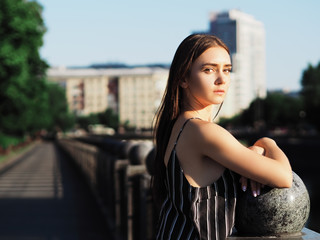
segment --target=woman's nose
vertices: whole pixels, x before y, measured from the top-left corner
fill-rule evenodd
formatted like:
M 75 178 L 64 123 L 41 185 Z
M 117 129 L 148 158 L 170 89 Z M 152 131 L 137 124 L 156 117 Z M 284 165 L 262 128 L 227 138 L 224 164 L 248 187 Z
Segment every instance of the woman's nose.
M 219 72 L 218 76 L 217 74 L 217 80 L 216 78 L 215 84 L 220 85 L 221 84 L 225 84 L 227 81 L 227 75 L 226 77 L 223 73 Z

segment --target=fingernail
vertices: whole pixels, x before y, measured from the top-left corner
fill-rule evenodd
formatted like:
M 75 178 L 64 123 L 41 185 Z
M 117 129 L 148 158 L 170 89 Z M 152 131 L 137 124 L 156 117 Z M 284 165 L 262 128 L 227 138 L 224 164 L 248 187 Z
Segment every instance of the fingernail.
M 245 193 L 246 189 L 246 186 L 242 186 L 242 189 Z
M 257 197 L 257 192 L 255 191 L 253 191 L 253 196 L 256 197 Z

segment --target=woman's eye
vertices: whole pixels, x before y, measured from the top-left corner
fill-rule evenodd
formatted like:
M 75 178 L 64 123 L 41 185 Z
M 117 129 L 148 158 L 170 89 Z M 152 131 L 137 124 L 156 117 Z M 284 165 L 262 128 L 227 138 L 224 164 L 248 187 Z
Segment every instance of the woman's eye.
M 208 68 L 204 69 L 204 72 L 209 73 L 215 71 L 211 68 Z
M 224 72 L 229 73 L 231 72 L 231 68 L 227 68 L 229 69 L 225 69 Z

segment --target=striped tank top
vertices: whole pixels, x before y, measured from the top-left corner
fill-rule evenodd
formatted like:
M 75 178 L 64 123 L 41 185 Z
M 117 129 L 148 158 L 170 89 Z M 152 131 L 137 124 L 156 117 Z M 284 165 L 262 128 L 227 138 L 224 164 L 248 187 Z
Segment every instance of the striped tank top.
M 162 205 L 160 213 L 156 238 L 163 240 L 167 240 L 171 239 L 176 240 L 198 239 L 215 240 L 220 240 L 224 239 L 231 234 L 234 225 L 236 196 L 236 182 L 234 173 L 227 169 L 220 178 L 209 186 L 200 188 L 191 186 L 185 177 L 178 160 L 175 149 L 178 140 L 184 127 L 191 118 L 186 121 L 182 127 L 177 138 L 169 160 L 167 165 L 165 183 L 167 191 L 167 196 Z

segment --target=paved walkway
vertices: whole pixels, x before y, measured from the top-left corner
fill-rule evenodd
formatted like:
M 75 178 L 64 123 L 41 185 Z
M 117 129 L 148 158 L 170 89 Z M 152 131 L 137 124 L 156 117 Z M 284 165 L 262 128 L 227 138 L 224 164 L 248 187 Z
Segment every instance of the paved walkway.
M 93 240 L 112 239 L 107 228 L 106 224 L 92 195 L 88 187 L 67 157 L 57 149 L 53 143 L 39 143 L 31 150 L 22 156 L 11 167 L 10 165 L 0 171 L 0 240 L 79 240 Z

